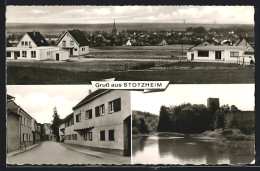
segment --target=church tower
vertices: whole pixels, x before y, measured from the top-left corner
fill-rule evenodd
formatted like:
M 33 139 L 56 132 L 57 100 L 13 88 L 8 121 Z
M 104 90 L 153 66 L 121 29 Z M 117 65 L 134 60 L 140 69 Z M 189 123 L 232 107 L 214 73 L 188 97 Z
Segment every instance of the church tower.
M 115 20 L 114 18 L 114 23 L 112 31 L 112 35 L 115 36 L 117 35 L 117 30 L 115 24 Z

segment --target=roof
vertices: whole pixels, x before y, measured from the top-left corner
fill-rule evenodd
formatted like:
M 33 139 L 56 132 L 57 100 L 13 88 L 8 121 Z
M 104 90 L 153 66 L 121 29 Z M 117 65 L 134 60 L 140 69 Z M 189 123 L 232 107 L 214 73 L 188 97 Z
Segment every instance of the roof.
M 56 45 L 59 43 L 66 34 L 67 33 L 69 33 L 73 38 L 79 45 L 80 46 L 87 46 L 91 43 L 89 41 L 85 36 L 80 30 L 67 30 L 57 42 Z
M 27 32 L 27 33 L 29 36 L 38 47 L 41 46 L 49 46 L 49 44 L 41 34 L 40 32 Z
M 207 40 L 201 43 L 199 43 L 189 48 L 188 50 L 191 50 L 195 47 L 200 46 L 208 46 L 221 45 L 221 44 L 216 42 L 213 40 Z M 206 44 L 208 45 L 205 45 Z
M 60 124 L 64 123 L 73 118 L 73 113 L 72 113 L 68 115 L 62 120 Z
M 7 100 L 15 99 L 16 98 L 12 96 L 7 94 Z
M 73 107 L 73 111 L 74 110 L 92 101 L 98 97 L 112 90 L 104 89 L 99 89 L 95 91 L 88 95 L 75 106 Z
M 224 46 L 218 45 L 220 46 L 199 46 L 192 48 L 195 50 L 244 50 L 247 48 L 244 46 Z
M 33 119 L 23 108 L 18 105 L 13 101 L 10 101 L 17 107 L 15 108 L 9 108 L 8 106 L 8 102 L 7 105 L 7 109 L 9 109 L 11 111 L 16 112 L 17 109 L 17 112 L 19 108 L 22 112 L 23 110 L 23 113 L 29 117 L 31 119 Z M 20 113 L 19 112 L 19 114 L 20 114 Z

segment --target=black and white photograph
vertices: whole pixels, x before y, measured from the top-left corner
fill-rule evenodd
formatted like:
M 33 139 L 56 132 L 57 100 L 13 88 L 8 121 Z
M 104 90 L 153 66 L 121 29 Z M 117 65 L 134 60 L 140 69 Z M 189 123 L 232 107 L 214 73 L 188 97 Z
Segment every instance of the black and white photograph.
M 7 85 L 7 165 L 21 165 L 28 164 L 35 165 L 50 164 L 54 165 L 61 164 L 65 164 L 69 165 L 76 164 L 92 165 L 101 164 L 112 164 L 116 165 L 127 164 L 131 164 L 131 100 L 130 91 L 98 89 L 99 90 L 93 90 L 92 86 L 88 85 L 25 85 Z
M 254 146 L 255 142 L 255 117 L 254 84 L 219 84 L 217 85 L 171 85 L 163 92 L 146 93 L 135 91 L 132 92 L 132 164 L 160 164 L 183 165 L 189 164 L 198 165 L 213 165 L 228 164 L 232 165 L 247 164 L 254 164 L 254 160 L 255 150 Z
M 114 78 L 118 81 L 168 81 L 172 84 L 199 84 L 254 83 L 255 60 L 254 55 L 254 6 L 248 6 L 13 6 L 9 5 L 6 9 L 7 85 L 42 84 L 88 84 L 92 81 L 98 81 L 103 79 Z

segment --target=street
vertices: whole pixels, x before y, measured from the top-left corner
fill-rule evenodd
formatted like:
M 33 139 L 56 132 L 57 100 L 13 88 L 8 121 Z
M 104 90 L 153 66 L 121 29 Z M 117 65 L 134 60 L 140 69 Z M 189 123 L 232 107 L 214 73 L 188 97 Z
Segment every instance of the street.
M 12 156 L 7 159 L 7 164 L 16 164 L 20 165 L 27 164 L 126 164 L 130 163 L 130 157 L 125 157 L 117 155 L 113 155 L 107 154 L 108 155 L 95 156 L 82 153 L 71 150 L 63 146 L 59 143 L 52 141 L 44 141 L 38 146 L 34 148 L 23 153 Z M 122 160 L 118 160 L 118 158 L 125 158 Z M 126 163 L 120 163 L 118 162 L 123 162 L 122 161 Z

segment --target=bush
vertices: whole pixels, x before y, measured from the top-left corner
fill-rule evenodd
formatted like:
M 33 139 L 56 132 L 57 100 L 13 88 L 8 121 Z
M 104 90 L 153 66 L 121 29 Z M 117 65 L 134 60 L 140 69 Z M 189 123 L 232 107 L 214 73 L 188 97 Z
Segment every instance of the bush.
M 136 70 L 146 69 L 151 68 L 155 66 L 155 62 L 144 62 L 136 64 L 133 66 L 131 66 L 131 69 Z
M 138 128 L 134 127 L 132 129 L 132 134 L 139 134 L 139 132 Z

